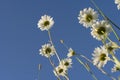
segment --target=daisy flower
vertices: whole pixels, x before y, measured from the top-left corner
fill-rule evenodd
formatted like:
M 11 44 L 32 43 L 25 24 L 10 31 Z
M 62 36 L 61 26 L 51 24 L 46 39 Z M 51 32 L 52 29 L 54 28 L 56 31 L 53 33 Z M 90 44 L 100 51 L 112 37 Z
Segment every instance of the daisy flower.
M 104 65 L 108 62 L 106 61 L 110 60 L 109 56 L 108 55 L 107 49 L 103 46 L 95 48 L 93 55 L 92 53 L 93 57 L 92 60 L 93 58 L 93 64 L 99 67 L 99 68 L 104 67 Z
M 47 58 L 55 54 L 55 50 L 53 45 L 52 47 L 52 45 L 48 43 L 49 44 L 45 44 L 41 46 L 43 47 L 39 50 L 41 55 L 47 57 Z
M 118 11 L 120 8 L 120 0 L 115 0 L 115 4 L 117 4 Z
M 90 8 L 86 8 L 81 11 L 80 12 L 78 19 L 79 19 L 79 23 L 82 24 L 83 24 L 83 26 L 87 28 L 92 26 L 93 23 L 96 22 L 97 18 L 98 20 L 98 15 L 96 11 L 93 10 L 95 9 L 93 9 L 89 7 Z
M 68 69 L 69 68 L 73 66 L 71 66 L 72 62 L 72 59 L 68 58 L 61 60 L 60 65 L 62 65 L 66 68 Z
M 105 47 L 106 47 L 109 53 L 111 53 L 115 51 L 116 49 L 120 48 L 120 46 L 119 46 L 114 42 L 111 42 L 107 43 Z
M 75 51 L 71 48 L 70 47 L 68 51 L 70 52 L 67 54 L 67 57 L 71 57 L 75 55 Z
M 94 39 L 95 38 L 98 40 L 104 40 L 108 35 L 111 30 L 112 32 L 111 27 L 111 26 L 112 25 L 108 24 L 108 22 L 104 20 L 102 21 L 96 22 L 96 23 L 92 25 L 92 28 L 91 31 L 92 29 L 91 34 L 92 35 Z
M 60 66 L 57 66 L 53 72 L 54 72 L 55 76 L 64 76 L 68 73 L 66 73 L 67 69 L 62 65 L 58 65 Z
M 54 22 L 53 18 L 51 16 L 45 15 L 40 17 L 42 18 L 39 20 L 37 25 L 39 26 L 37 27 L 41 29 L 41 31 L 47 30 L 47 31 L 53 26 Z

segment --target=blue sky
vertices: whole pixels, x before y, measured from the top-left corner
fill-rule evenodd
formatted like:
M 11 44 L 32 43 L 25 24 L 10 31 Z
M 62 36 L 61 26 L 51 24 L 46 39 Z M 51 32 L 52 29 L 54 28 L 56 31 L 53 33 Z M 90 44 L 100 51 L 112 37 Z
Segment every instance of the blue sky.
M 78 23 L 78 19 L 77 18 L 80 10 L 90 7 L 95 8 L 90 2 L 89 0 L 74 0 L 76 1 L 70 0 L 19 0 L 0 0 L 0 55 L 0 80 L 38 80 L 38 72 L 40 80 L 56 80 L 56 78 L 53 73 L 52 71 L 53 69 L 50 64 L 47 58 L 44 57 L 39 55 L 39 48 L 44 44 L 48 42 L 48 36 L 46 31 L 40 31 L 37 27 L 37 23 L 41 16 L 45 14 L 52 16 L 54 19 L 55 23 L 52 29 L 51 28 L 51 32 L 53 39 L 53 41 L 59 54 L 61 58 L 65 58 L 67 53 L 67 51 L 63 45 L 58 41 L 62 39 L 63 39 L 68 46 L 73 48 L 76 52 L 84 54 L 86 56 L 91 59 L 91 53 L 93 52 L 94 48 L 102 44 L 98 41 L 92 38 L 90 34 L 90 30 L 89 29 L 85 29 L 83 26 Z M 95 0 L 97 4 L 107 16 L 111 19 L 117 24 L 119 25 L 120 13 L 117 9 L 116 5 L 115 5 L 113 0 L 109 0 L 109 2 L 106 0 L 100 1 L 102 0 Z M 85 70 L 83 66 L 78 63 L 74 57 L 73 60 L 73 64 L 72 69 L 69 70 L 69 72 L 70 80 L 93 80 L 93 79 L 89 73 Z M 110 80 L 107 76 L 104 75 L 94 67 L 93 67 L 91 63 L 92 68 L 99 80 Z M 110 72 L 112 66 L 114 65 L 110 63 L 105 67 L 106 71 Z M 42 68 L 39 72 L 38 70 L 38 64 L 42 64 Z M 118 76 L 119 72 L 115 73 L 111 75 Z M 114 36 L 113 39 L 114 41 Z

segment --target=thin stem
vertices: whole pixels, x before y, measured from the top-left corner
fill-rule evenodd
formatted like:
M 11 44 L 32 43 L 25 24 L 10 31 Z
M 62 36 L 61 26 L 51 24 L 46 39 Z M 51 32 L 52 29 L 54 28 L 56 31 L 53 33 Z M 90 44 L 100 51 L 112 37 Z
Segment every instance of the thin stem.
M 39 64 L 38 67 L 38 80 L 40 80 L 40 76 L 41 64 Z
M 98 80 L 92 71 L 89 65 L 88 64 L 84 64 L 77 56 L 76 58 L 80 64 L 82 64 L 91 75 L 94 79 L 94 80 Z
M 54 47 L 55 48 L 55 47 L 53 43 L 51 35 L 49 29 L 48 31 L 48 35 L 51 43 Z M 56 50 L 57 49 L 55 49 L 55 53 L 60 63 L 60 59 L 58 54 Z
M 54 64 L 50 58 L 49 57 L 49 61 L 51 65 L 54 69 L 57 75 L 57 80 L 61 80 L 57 73 L 56 69 L 55 68 Z
M 109 42 L 112 42 L 110 38 L 108 36 L 107 39 Z
M 79 56 L 83 58 L 88 61 L 88 62 L 93 63 L 92 61 L 85 56 L 80 54 L 76 54 Z
M 64 76 L 66 80 L 69 80 L 69 77 L 66 75 Z
M 98 80 L 92 71 L 89 65 L 88 64 L 87 62 L 86 64 L 85 64 L 93 78 L 96 80 Z
M 117 80 L 109 74 L 102 69 L 100 68 L 98 69 L 104 74 L 111 78 L 113 80 Z M 97 66 L 96 65 L 96 67 L 97 67 Z
M 118 41 L 120 41 L 120 39 L 117 34 L 116 32 L 112 27 L 111 25 L 111 28 Z

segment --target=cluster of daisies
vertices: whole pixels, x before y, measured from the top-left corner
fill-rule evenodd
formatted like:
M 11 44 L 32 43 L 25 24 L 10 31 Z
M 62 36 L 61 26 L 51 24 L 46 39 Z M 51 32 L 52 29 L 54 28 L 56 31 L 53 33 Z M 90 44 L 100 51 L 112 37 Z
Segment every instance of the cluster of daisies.
M 98 15 L 97 11 L 96 11 L 93 9 L 89 7 L 90 8 L 86 8 L 80 11 L 78 19 L 79 19 L 79 23 L 83 25 L 86 28 L 90 28 L 91 30 L 91 34 L 93 37 L 94 38 L 98 40 L 103 42 L 103 46 L 102 46 L 95 48 L 93 55 L 92 53 L 93 57 L 93 64 L 95 65 L 99 68 L 105 67 L 104 66 L 108 61 L 112 61 L 116 64 L 115 65 L 112 69 L 112 72 L 117 72 L 115 71 L 120 70 L 120 63 L 116 57 L 115 58 L 115 54 L 114 54 L 116 49 L 120 48 L 120 46 L 116 43 L 112 41 L 109 37 L 110 32 L 112 32 L 112 27 L 109 22 L 109 21 L 104 20 L 100 20 L 98 19 Z M 120 4 L 120 1 L 118 0 L 115 1 L 119 1 Z M 112 56 L 112 58 L 109 57 Z
M 117 7 L 119 11 L 120 9 L 120 0 L 115 0 L 115 4 L 117 4 Z
M 86 8 L 80 11 L 78 18 L 79 19 L 79 23 L 83 25 L 86 28 L 90 28 L 92 37 L 99 41 L 103 42 L 103 45 L 99 47 L 95 48 L 95 49 L 92 54 L 92 59 L 93 64 L 99 68 L 101 68 L 105 66 L 105 65 L 108 61 L 112 61 L 114 63 L 114 67 L 112 68 L 112 72 L 116 72 L 116 71 L 120 70 L 120 62 L 115 55 L 115 50 L 119 49 L 120 47 L 117 43 L 112 41 L 109 37 L 110 32 L 114 31 L 109 21 L 107 20 L 99 20 L 97 11 L 89 7 L 90 8 Z M 74 54 L 75 56 L 75 51 L 71 48 L 68 49 L 68 51 L 67 58 L 61 59 L 60 59 L 58 54 L 53 44 L 50 34 L 50 30 L 53 26 L 54 25 L 54 21 L 52 17 L 47 15 L 43 15 L 38 22 L 38 28 L 42 31 L 48 31 L 48 33 L 50 40 L 49 42 L 41 46 L 40 50 L 39 48 L 40 55 L 41 55 L 49 59 L 51 64 L 52 65 L 54 69 L 53 71 L 56 77 L 57 75 L 58 79 L 62 76 L 69 80 L 68 75 L 67 77 L 68 69 L 72 67 L 72 60 L 71 58 Z M 52 62 L 51 57 L 55 54 L 59 62 L 56 67 L 55 63 Z M 120 0 L 115 0 L 115 2 L 117 5 L 118 9 L 120 9 Z
M 67 58 L 59 60 L 61 59 L 59 57 L 54 46 L 51 41 L 49 43 L 42 45 L 41 49 L 39 49 L 40 55 L 41 55 L 49 59 L 54 55 L 57 55 L 57 57 L 59 61 L 59 63 L 57 67 L 55 67 L 55 63 L 50 63 L 54 65 L 53 67 L 54 67 L 53 73 L 54 71 L 55 76 L 59 77 L 60 76 L 66 77 L 68 79 L 66 80 L 70 80 L 69 79 L 67 76 L 68 69 L 72 67 L 72 59 L 71 58 L 74 54 L 75 56 L 75 53 L 72 48 L 69 48 L 67 56 Z M 49 31 L 54 24 L 54 21 L 52 17 L 47 15 L 43 15 L 45 16 L 41 16 L 41 18 L 38 22 L 38 28 L 42 31 L 46 31 L 44 30 Z

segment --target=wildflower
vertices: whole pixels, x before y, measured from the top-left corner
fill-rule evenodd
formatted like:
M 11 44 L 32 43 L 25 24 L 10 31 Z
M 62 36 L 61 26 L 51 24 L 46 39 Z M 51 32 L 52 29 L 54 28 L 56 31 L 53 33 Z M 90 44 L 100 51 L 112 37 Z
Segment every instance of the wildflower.
M 38 29 L 39 27 L 42 31 L 47 30 L 47 31 L 53 26 L 54 22 L 53 18 L 47 15 L 41 16 L 41 19 L 39 20 L 37 26 L 38 24 Z
M 93 23 L 96 22 L 97 18 L 98 20 L 98 15 L 96 11 L 93 10 L 95 9 L 93 9 L 89 7 L 90 8 L 86 8 L 81 11 L 80 12 L 78 19 L 79 19 L 79 23 L 82 24 L 83 24 L 83 26 L 87 28 L 92 26 Z
M 55 54 L 55 50 L 53 45 L 52 47 L 52 45 L 48 43 L 49 44 L 45 44 L 41 46 L 43 47 L 39 50 L 41 55 L 47 57 L 47 58 Z
M 104 40 L 108 35 L 111 30 L 111 26 L 110 23 L 109 25 L 107 21 L 103 20 L 104 21 L 96 22 L 96 23 L 92 25 L 92 29 L 91 34 L 93 37 L 94 38 L 96 38 L 98 40 Z
M 116 49 L 120 48 L 115 42 L 110 42 L 106 44 L 106 47 L 109 53 L 111 53 L 115 51 Z
M 70 52 L 67 54 L 67 57 L 71 57 L 75 55 L 75 51 L 71 48 L 70 47 L 68 51 Z
M 93 58 L 93 64 L 99 67 L 99 68 L 104 67 L 104 65 L 108 62 L 106 61 L 110 60 L 109 56 L 108 55 L 107 49 L 103 46 L 95 48 L 93 55 L 92 53 L 93 57 L 92 60 Z
M 110 70 L 113 72 L 120 71 L 120 65 L 119 67 L 116 63 L 113 68 Z
M 118 11 L 120 8 L 120 0 L 115 0 L 115 4 L 117 4 Z
M 57 66 L 53 72 L 54 72 L 55 76 L 64 76 L 68 73 L 66 73 L 67 69 L 62 65 L 58 65 L 60 66 Z
M 72 63 L 72 59 L 68 58 L 61 60 L 60 65 L 62 65 L 66 68 L 70 68 Z

